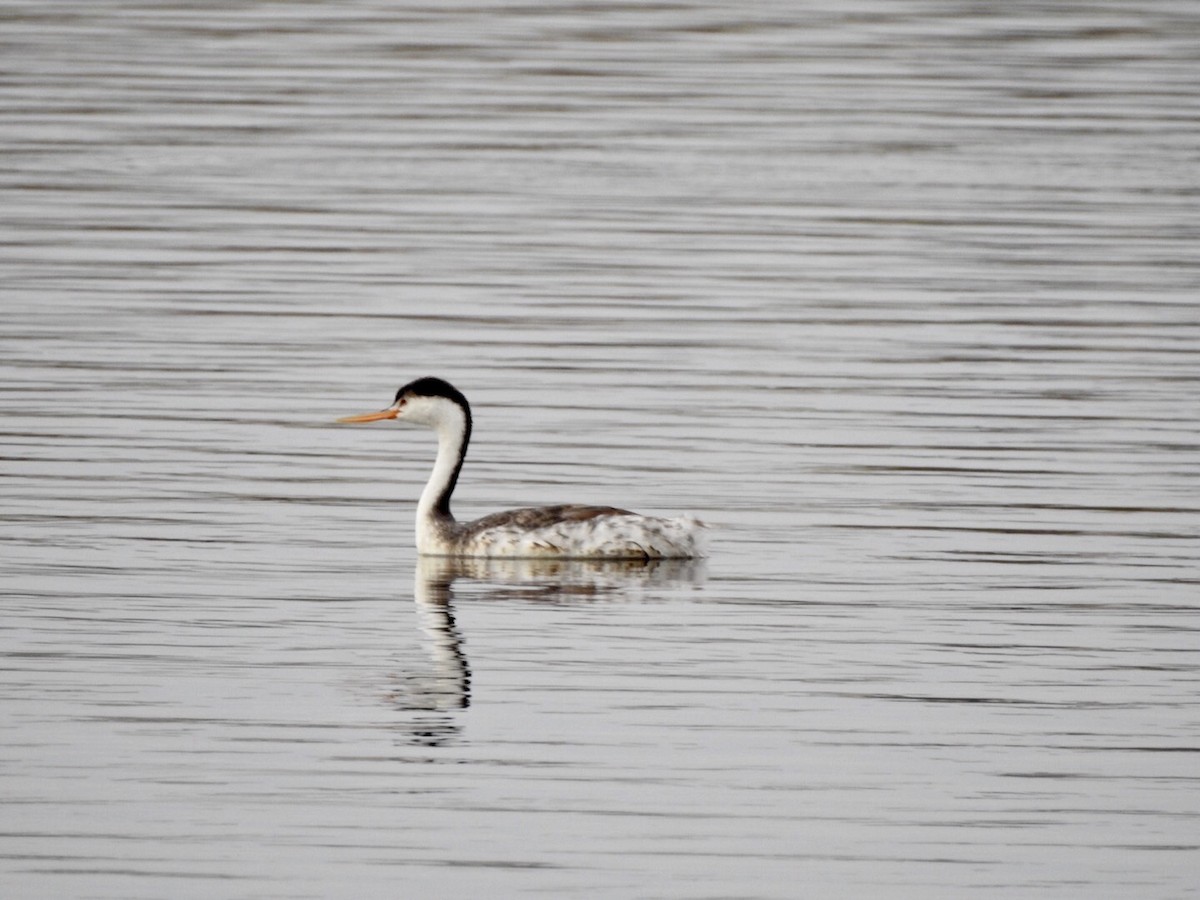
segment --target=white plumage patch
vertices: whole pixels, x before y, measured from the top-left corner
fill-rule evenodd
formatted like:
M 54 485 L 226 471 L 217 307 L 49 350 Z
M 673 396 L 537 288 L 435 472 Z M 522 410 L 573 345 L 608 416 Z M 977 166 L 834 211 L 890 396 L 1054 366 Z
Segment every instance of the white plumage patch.
M 441 555 L 506 558 L 655 559 L 693 558 L 704 555 L 704 524 L 691 517 L 659 518 L 620 511 L 606 512 L 583 507 L 553 507 L 543 510 L 531 509 L 496 515 L 471 523 L 465 523 L 423 552 Z

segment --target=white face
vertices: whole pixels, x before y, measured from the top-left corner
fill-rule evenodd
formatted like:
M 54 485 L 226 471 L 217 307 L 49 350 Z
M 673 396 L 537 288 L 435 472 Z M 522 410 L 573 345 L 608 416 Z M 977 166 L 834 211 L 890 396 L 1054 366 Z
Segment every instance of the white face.
M 433 397 L 408 394 L 401 397 L 393 407 L 397 411 L 396 420 L 439 429 L 449 426 L 460 429 L 465 421 L 462 411 L 458 405 L 443 397 Z
M 465 409 L 455 402 L 445 397 L 422 395 L 406 392 L 392 406 L 378 412 L 344 417 L 337 421 L 345 423 L 363 423 L 392 419 L 433 428 L 442 436 L 466 435 L 468 424 L 468 417 Z

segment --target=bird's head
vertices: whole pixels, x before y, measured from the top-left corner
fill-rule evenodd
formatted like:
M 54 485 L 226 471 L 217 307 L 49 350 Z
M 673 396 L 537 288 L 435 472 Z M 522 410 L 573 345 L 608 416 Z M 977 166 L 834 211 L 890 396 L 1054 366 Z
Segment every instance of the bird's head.
M 470 422 L 470 406 L 465 396 L 446 381 L 435 377 L 424 377 L 406 384 L 397 391 L 392 405 L 377 412 L 345 417 L 337 420 L 343 423 L 361 423 L 390 419 L 422 425 L 438 429 L 448 425 L 454 425 L 461 428 Z

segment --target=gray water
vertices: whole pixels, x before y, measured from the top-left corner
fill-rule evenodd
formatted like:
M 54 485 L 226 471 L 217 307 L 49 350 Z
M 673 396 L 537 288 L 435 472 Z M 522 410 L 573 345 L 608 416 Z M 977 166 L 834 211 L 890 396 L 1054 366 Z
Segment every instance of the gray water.
M 6 898 L 598 897 L 603 898 L 1185 898 L 1200 880 L 1200 481 L 1200 10 L 1191 2 L 533 3 L 3 1 L 0 5 L 0 364 L 2 371 L 0 890 Z M 434 450 L 431 435 L 390 425 L 337 426 L 334 417 L 384 407 L 400 383 L 427 373 L 450 378 L 475 404 L 476 436 L 455 504 L 460 516 L 558 500 L 697 514 L 713 525 L 713 556 L 699 565 L 417 565 L 410 519 Z

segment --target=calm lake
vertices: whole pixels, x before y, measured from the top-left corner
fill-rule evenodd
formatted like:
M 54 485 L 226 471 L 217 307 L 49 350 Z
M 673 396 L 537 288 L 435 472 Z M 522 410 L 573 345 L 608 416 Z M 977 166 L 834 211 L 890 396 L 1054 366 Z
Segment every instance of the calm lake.
M 0 0 L 0 761 L 0 895 L 21 900 L 307 900 L 410 897 L 765 898 L 1191 898 L 1200 875 L 1200 11 L 1193 0 L 1130 2 L 515 2 Z M 417 560 L 411 519 L 436 449 L 430 433 L 389 424 L 338 426 L 335 417 L 386 407 L 399 385 L 424 374 L 450 379 L 475 405 L 475 436 L 455 501 L 460 516 L 565 500 L 700 517 L 713 526 L 708 560 L 655 565 Z

